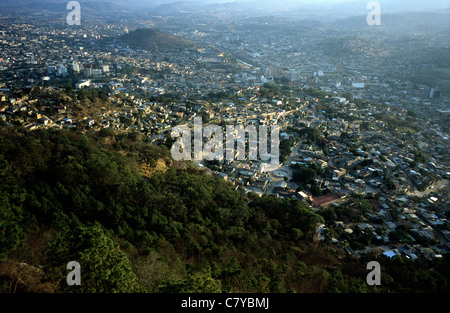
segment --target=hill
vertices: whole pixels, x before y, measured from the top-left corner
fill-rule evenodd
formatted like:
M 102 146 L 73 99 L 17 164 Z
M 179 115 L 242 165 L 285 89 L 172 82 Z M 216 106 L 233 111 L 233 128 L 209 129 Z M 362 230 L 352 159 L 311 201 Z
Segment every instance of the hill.
M 450 27 L 449 13 L 443 10 L 439 12 L 416 12 L 386 13 L 381 15 L 381 25 L 376 27 L 370 26 L 367 24 L 366 15 L 353 16 L 348 18 L 332 21 L 326 24 L 334 29 L 351 31 L 357 29 L 361 29 L 370 32 L 371 34 L 375 32 L 384 32 L 398 34 L 429 34 L 435 32 L 446 32 Z
M 180 37 L 169 34 L 158 29 L 152 29 L 138 29 L 134 31 L 124 35 L 119 39 L 130 46 L 140 48 L 146 50 L 176 50 L 188 48 L 195 46 L 193 42 Z
M 415 71 L 411 73 L 408 77 L 411 82 L 418 84 L 422 84 L 431 87 L 439 87 L 444 94 L 450 94 L 450 68 L 438 68 L 436 69 L 427 69 Z
M 5 0 L 5 1 L 0 2 L 0 11 L 4 13 L 23 13 L 21 14 L 30 13 L 60 14 L 62 13 L 66 14 L 69 12 L 67 8 L 68 1 L 61 0 L 43 1 L 24 0 L 16 1 Z M 87 0 L 83 1 L 79 1 L 82 9 L 82 14 L 83 14 L 89 17 L 108 16 L 116 14 L 122 14 L 134 11 L 129 6 L 116 4 L 114 1 L 104 1 Z
M 69 131 L 46 131 L 28 132 L 24 129 L 1 126 L 0 131 L 0 233 L 5 233 L 0 238 L 0 291 L 7 291 L 22 263 L 37 271 L 30 271 L 29 277 L 16 284 L 16 292 L 48 292 L 48 286 L 60 281 L 65 269 L 66 259 L 83 261 L 82 292 L 131 292 L 142 290 L 153 292 L 214 292 L 218 291 L 251 292 L 281 291 L 290 289 L 321 292 L 333 281 L 321 279 L 327 276 L 325 269 L 317 269 L 312 265 L 308 246 L 300 243 L 310 243 L 317 222 L 324 220 L 297 201 L 289 201 L 273 198 L 248 198 L 229 184 L 205 171 L 174 163 L 166 150 L 109 130 L 84 135 Z M 316 284 L 298 275 L 297 259 L 303 259 L 302 271 L 320 280 Z M 313 255 L 325 264 L 334 264 L 338 260 L 317 250 Z M 56 291 L 71 292 L 63 279 Z M 117 275 L 114 279 L 106 279 L 112 267 Z M 147 168 L 162 167 L 166 169 L 150 173 Z
M 192 13 L 197 11 L 201 9 L 197 6 L 191 3 L 187 2 L 175 2 L 173 3 L 167 4 L 163 4 L 151 11 L 152 15 L 174 15 L 186 13 Z
M 366 284 L 366 264 L 374 259 L 373 254 L 359 260 L 345 255 L 342 250 L 327 243 L 311 246 L 317 222 L 324 222 L 322 215 L 313 212 L 301 201 L 241 193 L 232 185 L 202 170 L 171 160 L 167 149 L 150 145 L 138 138 L 108 130 L 87 134 L 67 130 L 42 130 L 31 132 L 15 127 L 0 126 L 0 235 L 0 292 L 161 292 L 165 293 L 206 292 L 347 292 L 448 292 L 449 258 L 437 261 L 378 258 L 383 264 L 383 286 L 371 287 Z M 82 284 L 77 290 L 68 286 L 65 281 L 67 259 L 82 263 Z M 163 169 L 149 173 L 148 167 Z

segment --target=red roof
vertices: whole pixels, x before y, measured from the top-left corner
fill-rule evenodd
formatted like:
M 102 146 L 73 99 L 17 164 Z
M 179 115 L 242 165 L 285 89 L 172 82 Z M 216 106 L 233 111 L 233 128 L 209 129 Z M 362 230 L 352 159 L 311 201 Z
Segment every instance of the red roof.
M 335 201 L 342 198 L 343 196 L 343 194 L 330 193 L 325 195 L 313 198 L 313 204 L 316 206 L 318 206 Z

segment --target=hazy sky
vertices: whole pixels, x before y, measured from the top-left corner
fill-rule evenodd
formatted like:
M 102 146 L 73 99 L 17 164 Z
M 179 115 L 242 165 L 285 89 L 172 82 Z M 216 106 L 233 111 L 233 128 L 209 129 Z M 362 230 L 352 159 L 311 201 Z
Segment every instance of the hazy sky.
M 317 4 L 330 5 L 336 5 L 340 4 L 347 5 L 351 3 L 357 4 L 359 6 L 366 6 L 371 0 L 258 0 L 260 1 L 252 0 L 135 0 L 133 1 L 144 3 L 148 5 L 159 3 L 157 4 L 180 2 L 205 3 L 222 3 L 226 2 L 230 3 L 255 2 L 260 2 L 266 4 L 273 4 L 274 6 L 285 5 Z M 407 10 L 412 10 L 426 8 L 434 8 L 439 9 L 446 8 L 450 8 L 450 0 L 378 0 L 379 3 L 389 8 L 394 8 L 398 10 L 402 9 Z
M 277 3 L 290 3 L 294 4 L 311 3 L 316 3 L 335 4 L 347 2 L 364 2 L 368 3 L 373 0 L 270 0 L 270 2 Z M 389 0 L 380 0 L 381 3 L 400 4 L 408 5 L 408 3 L 418 3 L 420 2 L 429 4 L 432 6 L 444 6 L 450 7 L 450 0 Z M 164 3 L 183 2 L 195 2 L 212 3 L 235 2 L 247 2 L 252 0 L 156 0 L 156 2 Z M 145 3 L 155 2 L 155 0 L 138 0 Z
M 155 8 L 163 4 L 169 4 L 177 2 L 185 2 L 199 5 L 217 3 L 250 3 L 250 6 L 270 8 L 275 10 L 280 9 L 289 10 L 290 8 L 297 9 L 305 7 L 311 8 L 316 7 L 319 11 L 323 9 L 328 9 L 327 11 L 337 10 L 338 11 L 345 10 L 349 12 L 353 10 L 356 12 L 365 11 L 368 3 L 373 0 L 78 0 L 80 3 L 96 1 L 109 2 L 115 3 L 130 8 Z M 450 9 L 450 0 L 376 0 L 381 4 L 382 11 L 387 12 L 430 10 L 446 9 Z M 46 2 L 68 2 L 68 0 L 6 0 L 7 3 Z M 5 0 L 0 0 L 1 5 Z

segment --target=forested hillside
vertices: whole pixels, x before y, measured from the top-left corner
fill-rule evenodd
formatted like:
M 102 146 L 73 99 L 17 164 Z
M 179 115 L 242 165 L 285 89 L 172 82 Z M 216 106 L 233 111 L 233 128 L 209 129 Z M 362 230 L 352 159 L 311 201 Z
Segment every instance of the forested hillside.
M 153 50 L 178 49 L 192 48 L 194 46 L 193 42 L 180 37 L 174 36 L 164 32 L 158 29 L 138 29 L 134 31 L 124 35 L 119 38 L 127 44 L 133 47 L 137 47 L 148 50 L 153 51 Z
M 312 246 L 316 224 L 325 220 L 300 201 L 241 193 L 232 185 L 203 170 L 171 160 L 167 148 L 150 145 L 138 136 L 117 133 L 107 130 L 85 135 L 73 131 L 39 130 L 32 132 L 16 127 L 1 126 L 0 132 L 0 291 L 5 292 L 367 292 L 390 291 L 449 291 L 450 264 L 446 258 L 432 265 L 423 260 L 414 262 L 402 259 L 383 260 L 383 285 L 373 288 L 366 284 L 366 265 L 371 256 L 359 260 L 348 257 L 343 250 L 325 242 Z M 66 282 L 66 264 L 71 261 L 79 261 L 82 271 L 81 286 L 68 286 Z

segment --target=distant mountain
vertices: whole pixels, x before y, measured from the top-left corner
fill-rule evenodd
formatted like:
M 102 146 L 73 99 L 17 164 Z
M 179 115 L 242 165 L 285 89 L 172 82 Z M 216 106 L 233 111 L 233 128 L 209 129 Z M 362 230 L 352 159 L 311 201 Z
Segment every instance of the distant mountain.
M 193 42 L 183 38 L 169 34 L 158 29 L 137 29 L 137 30 L 121 36 L 120 40 L 130 46 L 139 48 L 147 50 L 173 50 L 189 48 L 194 46 Z
M 438 12 L 442 13 L 445 13 L 450 14 L 450 8 L 446 8 L 448 9 L 443 9 Z M 449 5 L 450 7 L 450 4 Z
M 153 9 L 163 5 L 170 5 L 178 0 L 77 0 L 80 4 L 82 8 L 92 8 L 95 3 L 99 9 L 103 9 L 105 5 L 115 9 L 118 8 L 125 9 L 132 11 L 146 9 Z M 53 8 L 51 9 L 65 7 L 70 0 L 0 0 L 0 7 L 15 8 L 19 8 L 23 9 L 27 8 L 46 8 L 44 9 Z M 193 1 L 188 0 L 191 4 Z
M 369 30 L 381 30 L 393 32 L 412 33 L 425 33 L 433 31 L 443 31 L 447 30 L 450 31 L 450 14 L 443 11 L 438 12 L 415 12 L 393 13 L 381 14 L 381 25 L 374 27 L 367 24 L 366 16 L 361 15 L 335 21 L 328 24 L 335 29 L 353 30 L 366 28 Z
M 28 12 L 42 12 L 65 13 L 69 12 L 67 5 L 70 1 L 58 0 L 45 1 L 29 0 L 19 0 L 15 1 L 9 0 L 4 0 L 0 2 L 0 12 L 4 12 L 7 13 L 11 11 Z M 94 0 L 79 0 L 82 12 L 82 14 L 86 13 L 90 14 L 101 15 L 105 14 L 129 12 L 132 10 L 127 7 L 117 4 L 115 0 L 102 0 L 98 1 Z
M 344 0 L 335 2 L 304 0 L 207 0 L 78 0 L 83 10 L 93 14 L 99 13 L 101 15 L 129 12 L 138 13 L 149 13 L 153 15 L 172 16 L 183 14 L 227 14 L 235 16 L 265 16 L 263 15 L 306 17 L 323 21 L 327 21 L 358 15 L 366 15 L 371 10 L 367 9 L 368 0 Z M 438 11 L 445 12 L 450 6 L 448 0 L 435 0 L 431 1 L 415 0 L 379 0 L 382 14 L 399 12 Z M 37 12 L 41 11 L 54 12 L 66 11 L 66 6 L 69 0 L 0 0 L 0 14 L 17 10 L 21 12 Z
M 350 36 L 338 37 L 333 38 L 329 38 L 319 41 L 320 48 L 324 54 L 330 57 L 337 57 L 339 58 L 349 56 L 349 55 L 363 57 L 379 57 L 385 55 L 389 53 L 389 49 L 382 43 L 373 40 L 369 38 L 363 38 L 356 36 Z
M 161 5 L 151 11 L 152 14 L 157 15 L 173 15 L 185 13 L 191 13 L 201 11 L 201 8 L 194 4 L 190 2 L 173 2 L 175 3 Z

